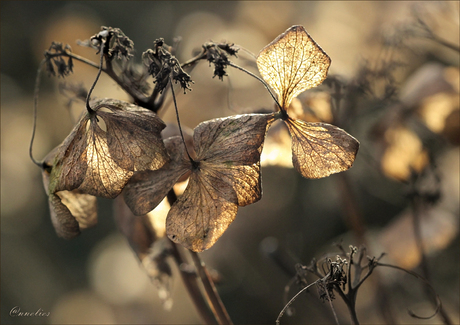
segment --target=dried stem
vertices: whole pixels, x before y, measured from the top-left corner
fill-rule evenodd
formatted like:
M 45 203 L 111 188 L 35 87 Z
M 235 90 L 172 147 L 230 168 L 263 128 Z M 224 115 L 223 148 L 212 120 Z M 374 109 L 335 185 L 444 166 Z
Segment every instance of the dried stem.
M 196 269 L 196 273 L 192 273 L 184 271 L 181 268 L 186 262 L 175 243 L 171 241 L 173 248 L 173 255 L 177 265 L 181 271 L 181 275 L 185 285 L 199 313 L 203 319 L 208 324 L 231 325 L 232 323 L 230 318 L 220 298 L 212 280 L 204 264 L 201 260 L 198 254 L 190 251 Z M 167 194 L 168 201 L 171 205 L 178 199 L 173 189 Z M 205 290 L 206 294 L 204 298 L 202 293 L 198 286 L 197 280 L 199 277 Z
M 113 68 L 112 62 L 110 60 L 106 60 L 106 67 L 101 69 L 105 73 L 113 80 L 128 94 L 132 97 L 134 102 L 138 105 L 147 109 L 154 111 L 145 95 L 142 94 L 136 91 L 131 87 L 128 87 L 118 76 L 115 72 Z M 57 56 L 62 56 L 71 57 L 71 58 L 86 64 L 95 68 L 99 69 L 100 66 L 96 63 L 92 61 L 71 52 L 67 51 L 54 55 L 50 55 L 50 57 Z
M 42 68 L 45 63 L 45 60 L 42 60 L 37 71 L 36 82 L 35 80 L 34 99 L 33 128 L 30 142 L 29 151 L 29 155 L 33 163 L 40 167 L 43 165 L 33 157 L 32 149 L 36 131 L 37 117 L 38 100 L 39 96 L 40 81 L 41 79 L 40 77 Z
M 283 109 L 279 103 L 276 97 L 271 90 L 268 84 L 264 80 L 248 70 L 245 69 L 231 62 L 229 62 L 229 66 L 233 67 L 253 77 L 262 83 L 269 93 L 281 111 L 285 111 L 285 109 Z
M 89 104 L 91 95 L 98 81 L 102 71 L 104 54 L 105 46 L 105 42 L 102 42 L 100 50 L 101 54 L 100 55 L 100 64 L 98 72 L 94 82 L 88 92 L 86 100 L 86 106 L 88 113 L 93 114 L 96 112 L 91 108 Z
M 306 286 L 296 293 L 284 307 L 279 314 L 276 320 L 276 325 L 278 325 L 280 324 L 280 320 L 281 318 L 291 305 L 297 298 L 301 293 L 307 290 L 312 286 L 316 284 L 322 280 L 326 280 L 329 275 L 326 275 L 326 277 L 322 279 L 319 279 Z
M 347 175 L 341 173 L 339 176 L 340 193 L 342 197 L 342 201 L 345 208 L 345 212 L 346 222 L 360 243 L 366 245 L 365 227 L 361 211 L 353 190 Z M 378 304 L 380 312 L 386 323 L 391 324 L 395 324 L 396 320 L 389 304 L 388 303 L 388 295 L 386 289 L 379 280 L 378 271 L 372 279 L 373 284 L 380 293 L 377 297 L 379 303 Z M 352 318 L 355 317 L 357 322 L 355 304 L 351 305 L 347 304 Z
M 208 304 L 204 298 L 202 293 L 197 282 L 197 278 L 196 273 L 189 272 L 185 270 L 180 266 L 187 264 L 179 249 L 175 243 L 171 242 L 173 248 L 172 253 L 174 259 L 179 268 L 182 279 L 185 286 L 199 314 L 206 324 L 211 325 L 215 325 L 219 324 L 216 319 L 216 316 L 209 307 Z
M 189 251 L 194 262 L 197 271 L 197 275 L 200 277 L 209 300 L 211 304 L 211 308 L 214 312 L 218 319 L 220 325 L 229 325 L 233 324 L 225 308 L 215 287 L 211 277 L 204 263 L 200 258 L 196 252 Z
M 412 209 L 413 213 L 413 221 L 414 235 L 417 247 L 420 253 L 421 259 L 420 263 L 423 277 L 429 282 L 430 280 L 429 263 L 425 252 L 422 235 L 421 234 L 421 215 L 420 211 L 423 204 L 423 200 L 416 196 L 411 200 Z M 444 324 L 450 325 L 452 322 L 449 316 L 441 306 L 439 312 Z M 431 299 L 430 291 L 427 291 L 427 296 Z M 439 302 L 434 301 L 435 306 Z

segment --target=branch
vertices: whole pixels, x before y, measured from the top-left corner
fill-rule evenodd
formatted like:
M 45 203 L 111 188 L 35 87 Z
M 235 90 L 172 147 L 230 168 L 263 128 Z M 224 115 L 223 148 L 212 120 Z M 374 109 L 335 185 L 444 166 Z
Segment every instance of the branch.
M 112 62 L 106 58 L 106 68 L 102 67 L 102 72 L 106 73 L 109 77 L 113 79 L 117 84 L 119 86 L 127 93 L 131 96 L 136 104 L 147 109 L 156 111 L 150 107 L 149 102 L 145 95 L 138 92 L 131 88 L 127 87 L 125 83 L 121 80 L 115 72 L 113 68 Z M 100 66 L 94 62 L 90 60 L 68 51 L 67 51 L 56 54 L 51 54 L 50 57 L 64 56 L 69 57 L 76 60 L 98 69 Z
M 198 285 L 196 273 L 192 273 L 185 270 L 181 266 L 187 264 L 178 248 L 176 243 L 171 242 L 172 248 L 173 246 L 172 254 L 176 263 L 178 266 L 184 284 L 199 314 L 206 324 L 211 325 L 215 325 L 219 324 L 216 319 L 215 314 L 210 309 L 206 301 L 203 297 L 202 293 Z
M 201 280 L 209 300 L 211 304 L 211 307 L 218 319 L 220 325 L 229 325 L 233 324 L 220 298 L 209 273 L 206 268 L 204 262 L 200 258 L 196 252 L 190 251 L 191 256 L 197 270 L 197 273 Z

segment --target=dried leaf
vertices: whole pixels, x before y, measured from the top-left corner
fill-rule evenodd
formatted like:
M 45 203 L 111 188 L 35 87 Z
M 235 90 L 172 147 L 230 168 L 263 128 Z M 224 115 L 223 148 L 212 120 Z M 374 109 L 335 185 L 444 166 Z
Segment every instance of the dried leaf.
M 58 236 L 67 239 L 71 239 L 79 235 L 80 233 L 79 225 L 75 217 L 71 213 L 69 209 L 62 203 L 60 197 L 55 194 L 49 194 L 49 201 L 50 211 L 52 223 Z
M 158 170 L 152 171 L 144 171 L 135 173 L 126 185 L 123 193 L 125 201 L 128 206 L 135 215 L 144 215 L 155 208 L 163 199 L 178 180 L 185 174 L 190 171 L 190 162 L 187 158 L 181 137 L 176 136 L 166 139 L 164 142 L 171 160 Z
M 97 201 L 96 197 L 87 194 L 83 194 L 77 190 L 71 191 L 62 191 L 49 195 L 49 201 L 51 220 L 58 236 L 66 239 L 70 239 L 79 235 L 81 230 L 94 226 L 97 222 Z M 42 173 L 45 190 L 48 192 L 50 173 L 52 167 L 51 165 L 58 148 L 55 148 L 45 159 L 41 166 L 43 166 Z
M 70 212 L 76 219 L 79 225 L 80 231 L 94 226 L 97 224 L 97 198 L 91 195 L 80 193 L 79 194 L 79 190 L 74 190 L 72 191 L 63 191 L 55 193 L 60 197 L 62 203 L 68 208 Z
M 292 158 L 294 166 L 298 172 L 307 178 L 320 178 L 349 169 L 352 165 L 355 159 L 359 146 L 359 142 L 353 137 L 338 127 L 325 123 L 313 123 L 296 120 L 290 118 L 285 121 L 289 129 L 292 139 Z
M 331 61 L 329 57 L 310 36 L 303 26 L 296 25 L 289 28 L 263 49 L 262 49 L 257 58 L 257 62 L 258 68 L 262 76 L 278 95 L 278 100 L 282 108 L 286 109 L 289 105 L 294 97 L 306 90 L 314 87 L 322 83 L 326 77 Z
M 225 197 L 230 197 L 233 201 L 235 194 L 230 184 L 223 181 L 218 182 L 219 178 L 211 177 L 204 171 L 192 173 L 189 183 L 183 195 L 172 207 L 168 215 L 166 223 L 167 235 L 173 241 L 180 244 L 193 251 L 199 252 L 209 248 L 213 245 L 233 221 L 236 216 L 238 208 L 236 203 L 227 201 Z
M 153 112 L 131 104 L 113 99 L 103 99 L 95 101 L 92 105 L 95 114 L 86 113 L 62 144 L 56 157 L 50 177 L 50 186 L 49 190 L 51 194 L 64 190 L 72 190 L 77 188 L 83 193 L 109 198 L 113 198 L 117 196 L 132 175 L 134 171 L 145 170 L 155 170 L 164 165 L 168 159 L 160 134 L 165 125 Z
M 238 206 L 244 206 L 255 202 L 261 198 L 260 156 L 266 131 L 274 119 L 274 114 L 247 114 L 205 121 L 195 128 L 193 137 L 196 156 L 192 162 L 186 154 L 184 146 L 176 136 L 165 141 L 168 151 L 173 159 L 160 170 L 152 172 L 136 173 L 126 187 L 124 195 L 127 203 L 136 215 L 156 206 L 183 174 L 191 171 L 189 182 L 185 191 L 172 206 L 166 221 L 166 232 L 170 239 L 194 251 L 202 251 L 212 246 L 235 218 Z
M 170 239 L 194 251 L 202 251 L 211 247 L 229 226 L 236 216 L 238 206 L 244 206 L 258 201 L 261 196 L 260 163 L 260 156 L 266 131 L 274 119 L 273 114 L 246 114 L 203 122 L 194 129 L 194 144 L 197 157 L 191 167 L 192 173 L 187 187 L 184 193 L 172 207 L 168 215 L 166 225 L 167 234 Z
M 280 116 L 288 126 L 292 139 L 292 160 L 295 168 L 306 178 L 319 178 L 328 176 L 332 174 L 346 170 L 351 167 L 355 159 L 359 146 L 359 142 L 340 128 L 320 122 L 312 123 L 294 119 L 288 115 L 287 110 L 292 101 L 297 95 L 306 90 L 322 83 L 326 77 L 331 61 L 329 57 L 310 36 L 303 26 L 292 26 L 263 49 L 257 59 L 257 65 L 262 76 L 273 89 L 277 93 L 281 111 Z

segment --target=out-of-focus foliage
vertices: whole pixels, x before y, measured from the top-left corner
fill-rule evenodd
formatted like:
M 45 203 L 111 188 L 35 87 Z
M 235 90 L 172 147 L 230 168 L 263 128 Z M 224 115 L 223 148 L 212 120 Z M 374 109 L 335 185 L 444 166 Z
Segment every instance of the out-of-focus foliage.
M 455 324 L 459 322 L 459 234 L 459 65 L 459 7 L 458 2 L 211 2 L 31 2 L 1 1 L 1 8 L 1 245 L 1 323 L 200 323 L 199 318 L 183 288 L 177 269 L 173 267 L 171 278 L 165 269 L 150 268 L 149 275 L 142 269 L 115 225 L 112 201 L 98 200 L 98 225 L 86 231 L 78 238 L 68 242 L 57 238 L 49 218 L 47 198 L 43 192 L 40 174 L 26 155 L 31 131 L 32 95 L 36 69 L 52 41 L 70 44 L 73 52 L 98 62 L 94 49 L 77 46 L 75 40 L 84 40 L 104 26 L 117 26 L 133 41 L 137 51 L 131 61 L 141 62 L 140 54 L 161 37 L 170 45 L 176 36 L 183 37 L 174 54 L 181 62 L 190 58 L 209 40 L 233 42 L 255 54 L 289 26 L 302 24 L 332 59 L 328 78 L 317 88 L 305 92 L 291 103 L 290 112 L 305 121 L 333 123 L 359 139 L 362 148 L 354 165 L 345 175 L 336 175 L 320 180 L 305 180 L 293 170 L 290 155 L 277 146 L 278 138 L 289 149 L 289 134 L 282 123 L 275 124 L 268 134 L 262 159 L 264 197 L 258 203 L 241 210 L 223 237 L 209 250 L 202 254 L 204 261 L 220 273 L 218 289 L 234 323 L 273 323 L 283 306 L 283 288 L 288 282 L 295 262 L 286 264 L 287 272 L 260 253 L 259 245 L 267 236 L 274 237 L 299 261 L 306 263 L 331 248 L 327 245 L 341 237 L 346 244 L 359 245 L 347 205 L 350 196 L 355 197 L 365 228 L 364 234 L 371 256 L 384 251 L 393 263 L 417 270 L 421 256 L 414 246 L 412 220 L 413 174 L 428 182 L 416 182 L 416 193 L 426 193 L 425 186 L 440 191 L 437 201 L 417 206 L 433 284 Z M 178 98 L 182 123 L 192 129 L 202 121 L 240 113 L 273 110 L 273 102 L 263 86 L 239 71 L 226 68 L 229 82 L 213 78 L 213 68 L 203 61 L 189 72 L 195 83 L 192 91 Z M 40 95 L 38 125 L 34 153 L 39 159 L 64 140 L 81 110 L 75 104 L 67 111 L 68 99 L 58 93 L 60 79 L 45 79 Z M 381 276 L 388 289 L 387 303 L 400 323 L 412 322 L 404 308 L 419 305 L 421 310 L 432 307 L 416 289 L 418 285 L 397 274 L 381 272 Z M 282 319 L 293 323 L 334 323 L 328 306 L 307 295 L 294 304 L 296 315 Z M 357 311 L 363 323 L 383 322 L 378 310 L 379 293 L 370 284 L 363 286 L 358 296 Z M 94 68 L 73 61 L 74 74 L 66 77 L 67 83 L 91 85 L 96 73 Z M 103 74 L 93 95 L 130 101 L 129 97 Z M 40 308 L 51 313 L 47 319 L 10 317 L 9 312 L 15 305 L 33 313 Z M 241 49 L 231 60 L 256 73 L 255 59 Z M 162 257 L 140 245 L 133 249 L 148 262 Z M 166 122 L 175 121 L 174 111 L 170 108 L 161 116 Z M 337 305 L 337 311 L 346 322 L 349 313 Z M 346 192 L 340 187 L 345 177 L 352 189 Z M 425 171 L 431 169 L 438 175 L 433 182 Z M 171 98 L 165 98 L 165 106 L 171 106 Z

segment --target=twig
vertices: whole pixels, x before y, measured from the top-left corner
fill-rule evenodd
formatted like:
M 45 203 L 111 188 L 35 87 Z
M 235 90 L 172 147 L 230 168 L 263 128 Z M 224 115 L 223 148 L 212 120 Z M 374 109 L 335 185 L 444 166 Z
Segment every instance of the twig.
M 197 270 L 197 273 L 201 280 L 209 300 L 211 304 L 211 308 L 214 312 L 218 318 L 219 324 L 224 325 L 229 325 L 233 324 L 220 298 L 209 273 L 206 268 L 204 262 L 200 258 L 196 252 L 190 251 L 191 256 Z
M 38 100 L 39 94 L 40 82 L 41 78 L 40 77 L 42 68 L 46 60 L 42 60 L 37 71 L 36 82 L 35 80 L 34 99 L 34 107 L 33 120 L 34 118 L 32 134 L 30 142 L 29 151 L 29 155 L 33 163 L 40 167 L 41 167 L 42 164 L 36 160 L 33 156 L 32 149 L 36 131 L 37 117 Z
M 206 324 L 210 324 L 231 325 L 232 323 L 224 306 L 215 288 L 212 280 L 204 265 L 204 264 L 196 253 L 191 252 L 191 255 L 196 268 L 196 273 L 192 274 L 181 270 L 181 275 L 184 283 L 201 317 L 205 320 Z M 176 244 L 172 242 L 173 249 L 173 255 L 177 265 L 180 266 L 186 263 Z M 177 197 L 173 189 L 167 195 L 168 202 L 172 205 L 177 199 Z M 205 300 L 197 282 L 198 277 L 200 279 L 206 292 L 206 296 L 207 300 Z
M 104 54 L 105 46 L 105 42 L 102 42 L 100 50 L 101 54 L 100 55 L 100 65 L 95 80 L 92 85 L 88 92 L 86 100 L 86 106 L 88 113 L 93 114 L 96 112 L 91 108 L 89 103 L 92 92 L 94 89 L 99 79 L 100 75 L 102 71 Z
M 276 320 L 276 324 L 279 325 L 281 317 L 283 316 L 286 311 L 290 306 L 297 298 L 301 293 L 307 290 L 312 286 L 320 281 L 327 279 L 328 276 L 329 278 L 329 274 L 327 275 L 323 279 L 319 279 L 315 281 L 303 288 L 295 295 L 291 298 L 291 299 L 284 307 L 281 311 Z
M 416 196 L 412 198 L 411 202 L 413 214 L 413 219 L 414 235 L 417 247 L 421 255 L 421 259 L 420 263 L 423 277 L 428 281 L 430 281 L 429 263 L 425 252 L 422 235 L 420 215 L 420 209 L 423 202 L 421 198 Z M 451 325 L 452 321 L 441 305 L 439 308 L 439 313 L 442 319 L 444 324 Z M 427 293 L 428 297 L 430 295 Z
M 183 282 L 197 310 L 199 314 L 206 324 L 211 325 L 215 325 L 219 324 L 216 319 L 216 315 L 212 312 L 202 294 L 197 282 L 197 278 L 196 273 L 190 273 L 185 270 L 181 269 L 181 266 L 187 264 L 177 246 L 174 242 L 171 242 L 172 248 L 173 246 L 172 254 L 177 265 L 178 265 Z
M 339 325 L 340 324 L 336 313 L 334 307 L 332 303 L 332 300 L 327 289 L 326 288 L 325 292 L 327 296 L 327 299 L 331 308 L 333 314 L 337 325 Z M 357 324 L 359 323 L 355 323 L 353 324 Z
M 113 68 L 112 62 L 110 60 L 106 60 L 106 67 L 102 68 L 102 72 L 106 73 L 109 77 L 117 83 L 126 93 L 132 97 L 134 102 L 138 105 L 147 109 L 154 110 L 150 106 L 146 96 L 137 92 L 131 87 L 127 87 L 125 83 L 121 80 L 115 72 Z M 66 56 L 86 64 L 95 68 L 99 69 L 100 65 L 92 61 L 71 52 L 67 51 L 57 54 L 51 54 L 50 57 L 59 56 Z
M 356 237 L 362 244 L 366 245 L 365 227 L 360 208 L 352 187 L 348 178 L 344 173 L 338 175 L 339 179 L 340 193 L 342 197 L 342 201 L 346 212 L 346 222 Z M 384 286 L 381 282 L 377 271 L 372 280 L 373 283 L 380 294 L 376 298 L 380 303 L 378 304 L 380 312 L 386 323 L 391 324 L 395 324 L 396 320 L 387 299 L 388 294 Z M 354 309 L 351 313 L 351 317 L 356 312 Z

